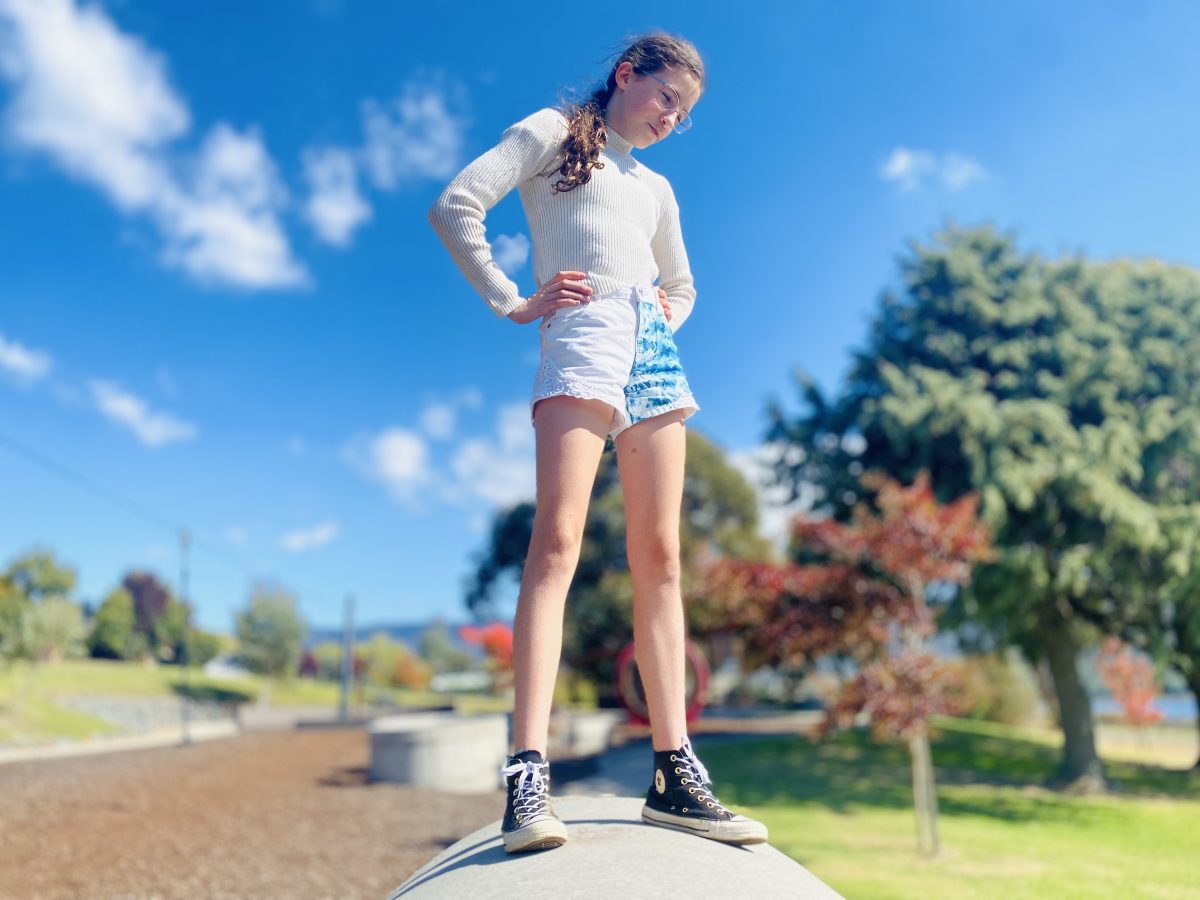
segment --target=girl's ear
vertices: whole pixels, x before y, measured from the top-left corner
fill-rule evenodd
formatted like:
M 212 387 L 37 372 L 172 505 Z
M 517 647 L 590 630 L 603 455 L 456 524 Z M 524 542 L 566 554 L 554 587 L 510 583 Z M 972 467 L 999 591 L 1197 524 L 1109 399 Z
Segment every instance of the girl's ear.
M 632 63 L 627 60 L 619 64 L 614 72 L 614 79 L 618 87 L 623 89 L 627 86 L 633 75 L 633 68 Z

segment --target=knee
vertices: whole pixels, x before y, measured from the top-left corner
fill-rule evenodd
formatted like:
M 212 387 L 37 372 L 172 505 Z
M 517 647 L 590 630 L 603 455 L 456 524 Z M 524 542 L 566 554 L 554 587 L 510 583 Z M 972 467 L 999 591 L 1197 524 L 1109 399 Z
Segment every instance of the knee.
M 657 534 L 649 537 L 636 540 L 631 539 L 627 540 L 627 552 L 632 572 L 637 576 L 652 577 L 661 582 L 678 584 L 681 578 L 680 545 L 678 535 Z
M 573 572 L 578 559 L 582 542 L 583 522 L 577 523 L 567 519 L 548 519 L 543 521 L 535 521 L 530 555 L 538 558 L 546 568 L 552 571 L 564 570 Z

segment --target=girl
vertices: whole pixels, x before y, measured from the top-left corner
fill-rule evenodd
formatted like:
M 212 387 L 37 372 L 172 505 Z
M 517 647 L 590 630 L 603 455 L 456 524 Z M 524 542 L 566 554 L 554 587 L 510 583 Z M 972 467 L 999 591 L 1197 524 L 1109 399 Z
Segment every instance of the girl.
M 514 753 L 503 770 L 509 791 L 501 832 L 508 852 L 557 847 L 568 835 L 549 803 L 549 769 L 545 754 L 553 687 L 560 659 L 564 602 L 579 556 L 588 501 L 607 435 L 614 436 L 627 517 L 627 551 L 634 592 L 634 640 L 652 723 L 654 775 L 642 812 L 643 821 L 739 845 L 766 841 L 762 824 L 731 813 L 719 803 L 686 735 L 684 704 L 684 621 L 680 588 L 679 535 L 685 452 L 684 420 L 698 410 L 672 338 L 691 312 L 695 295 L 672 186 L 631 154 L 691 128 L 691 112 L 705 85 L 703 62 L 689 41 L 655 32 L 635 41 L 619 55 L 604 85 L 582 104 L 540 110 L 507 128 L 497 145 L 467 166 L 444 190 L 430 211 L 430 221 L 467 279 L 497 314 L 521 325 L 540 319 L 541 362 L 532 391 L 531 416 L 536 435 L 536 511 L 514 624 L 515 704 L 513 726 Z M 485 237 L 485 212 L 514 188 L 518 188 L 532 237 L 535 292 L 527 299 L 496 265 Z

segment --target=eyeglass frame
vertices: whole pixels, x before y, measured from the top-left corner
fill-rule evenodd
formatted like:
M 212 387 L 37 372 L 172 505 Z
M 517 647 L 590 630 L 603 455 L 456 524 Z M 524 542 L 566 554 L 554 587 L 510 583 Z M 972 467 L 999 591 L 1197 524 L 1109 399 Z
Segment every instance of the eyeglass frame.
M 676 103 L 671 109 L 664 107 L 660 99 L 658 104 L 664 113 L 679 113 L 671 130 L 678 134 L 686 133 L 693 125 L 693 121 L 689 113 L 683 110 L 680 104 Z M 645 77 L 651 78 L 672 91 L 678 99 L 680 93 L 675 86 L 651 73 L 645 73 Z M 664 93 L 660 90 L 660 95 Z

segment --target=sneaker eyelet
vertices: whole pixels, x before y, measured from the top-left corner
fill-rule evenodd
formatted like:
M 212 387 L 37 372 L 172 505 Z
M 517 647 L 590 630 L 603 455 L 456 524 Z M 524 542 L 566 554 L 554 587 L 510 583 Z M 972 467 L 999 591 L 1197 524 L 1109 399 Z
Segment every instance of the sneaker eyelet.
M 670 757 L 670 761 L 674 762 L 678 761 L 678 759 L 676 755 L 672 754 Z
M 712 803 L 710 802 L 706 804 L 709 808 L 715 808 L 715 805 Z
M 674 767 L 674 771 L 676 775 L 680 775 L 682 770 L 678 767 Z
M 689 794 L 693 794 L 694 795 L 697 789 L 693 787 L 689 787 Z
M 682 811 L 685 813 L 686 813 L 689 811 L 687 807 L 684 807 Z

